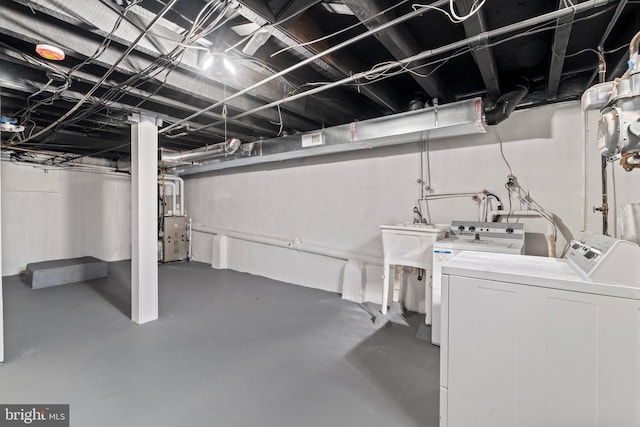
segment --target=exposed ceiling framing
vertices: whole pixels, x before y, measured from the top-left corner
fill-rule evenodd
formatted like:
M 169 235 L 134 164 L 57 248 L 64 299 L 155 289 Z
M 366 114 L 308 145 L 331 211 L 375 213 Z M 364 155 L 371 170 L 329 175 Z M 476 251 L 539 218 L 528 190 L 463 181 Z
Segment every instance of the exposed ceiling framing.
M 487 97 L 492 101 L 496 101 L 501 94 L 498 69 L 494 57 L 492 49 L 488 46 L 488 41 L 483 41 L 473 53 L 472 53 L 485 86 Z M 463 24 L 467 37 L 474 36 L 486 32 L 488 28 L 485 21 L 485 12 L 481 9 L 468 19 L 463 22 Z M 475 0 L 458 0 L 456 3 L 462 15 L 466 15 L 472 11 Z
M 554 33 L 551 51 L 551 56 L 549 70 L 547 80 L 547 99 L 552 100 L 557 98 L 559 85 L 570 36 L 573 22 L 575 15 L 573 13 L 560 18 L 556 22 L 556 28 Z M 559 0 L 559 8 L 568 7 L 566 0 Z
M 341 13 L 332 13 L 324 0 L 132 0 L 128 1 L 96 0 L 88 7 L 84 0 L 5 0 L 0 7 L 0 116 L 15 119 L 26 127 L 22 135 L 2 131 L 1 142 L 5 149 L 38 150 L 120 159 L 128 156 L 129 129 L 125 118 L 135 111 L 162 118 L 159 146 L 175 150 L 187 150 L 222 142 L 231 137 L 250 142 L 341 125 L 406 111 L 417 96 L 432 106 L 436 97 L 440 105 L 481 95 L 488 106 L 496 102 L 517 78 L 527 78 L 532 85 L 521 107 L 579 98 L 597 75 L 599 47 L 607 64 L 608 80 L 625 72 L 626 44 L 640 28 L 640 6 L 638 2 L 597 0 L 486 0 L 440 0 L 427 2 L 429 8 L 420 9 L 414 2 L 382 0 L 341 0 Z M 34 50 L 36 43 L 56 44 L 66 52 L 66 60 L 54 63 L 38 57 Z M 560 18 L 513 31 L 496 31 L 560 9 L 565 12 Z M 200 65 L 209 52 L 234 64 L 235 74 L 220 67 L 202 72 Z M 470 15 L 463 23 L 447 18 L 451 6 L 458 15 Z M 578 12 L 571 6 L 591 5 Z
M 396 61 L 418 54 L 423 48 L 404 23 L 400 23 L 376 34 L 376 38 L 392 56 Z M 382 11 L 390 9 L 391 3 L 385 0 L 344 0 L 344 4 L 350 8 L 367 29 L 371 30 L 379 27 L 397 17 L 397 10 L 391 9 L 388 13 L 380 15 Z M 445 102 L 451 99 L 451 95 L 446 92 L 444 85 L 440 78 L 433 74 L 435 68 L 425 65 L 425 60 L 408 66 L 416 69 L 420 75 L 412 72 L 411 76 L 418 84 L 429 98 L 438 98 Z M 447 3 L 439 0 L 438 4 Z

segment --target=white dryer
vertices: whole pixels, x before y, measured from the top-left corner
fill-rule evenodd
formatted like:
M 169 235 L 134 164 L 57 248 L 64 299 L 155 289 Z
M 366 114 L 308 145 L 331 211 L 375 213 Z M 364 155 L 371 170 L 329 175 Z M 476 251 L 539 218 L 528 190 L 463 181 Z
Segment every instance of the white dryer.
M 432 294 L 432 326 L 431 330 L 432 344 L 440 345 L 441 327 L 441 276 L 442 266 L 459 253 L 463 251 L 486 252 L 512 254 L 524 254 L 525 237 L 524 224 L 518 223 L 477 222 L 465 221 L 452 221 L 450 226 L 449 237 L 433 243 L 433 277 L 431 283 L 432 289 L 426 288 L 426 295 Z

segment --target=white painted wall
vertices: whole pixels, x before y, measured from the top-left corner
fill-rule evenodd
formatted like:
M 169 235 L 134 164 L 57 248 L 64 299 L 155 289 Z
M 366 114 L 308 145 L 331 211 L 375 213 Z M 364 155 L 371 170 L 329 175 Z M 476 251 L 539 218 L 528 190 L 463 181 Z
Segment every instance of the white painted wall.
M 298 238 L 305 243 L 381 257 L 382 248 L 378 224 L 413 220 L 412 210 L 420 191 L 420 163 L 419 144 L 405 145 L 242 168 L 186 178 L 186 206 L 194 223 L 290 240 Z M 423 156 L 431 170 L 423 178 L 438 193 L 489 190 L 499 195 L 508 210 L 508 197 L 504 187 L 509 171 L 501 157 L 497 137 L 502 138 L 505 154 L 522 186 L 530 191 L 530 196 L 544 207 L 557 215 L 565 226 L 566 239 L 560 236 L 557 250 L 561 251 L 566 240 L 581 235 L 583 210 L 584 144 L 583 119 L 578 103 L 564 103 L 515 112 L 509 119 L 485 134 L 428 142 L 428 155 Z M 340 292 L 343 261 L 231 239 L 229 246 L 229 268 L 307 286 Z M 600 232 L 601 215 L 592 211 L 592 206 L 600 204 L 599 156 L 595 140 L 596 112 L 589 114 L 587 155 L 586 222 L 588 230 Z M 476 218 L 475 205 L 468 199 L 451 199 L 430 202 L 430 216 L 433 223 L 447 223 L 453 220 L 472 220 Z M 628 173 L 616 166 L 617 204 L 640 202 L 640 193 L 632 190 L 640 183 L 640 171 Z M 531 234 L 527 251 L 532 254 L 544 254 L 545 244 L 541 235 L 546 229 L 543 220 L 523 220 Z M 366 300 L 377 302 L 381 300 L 381 267 L 366 266 Z M 199 261 L 210 262 L 212 235 L 194 232 L 193 240 L 194 256 Z M 513 200 L 513 209 L 520 209 L 519 203 Z M 412 278 L 410 288 L 417 284 Z M 421 292 L 420 285 L 414 291 Z
M 106 261 L 112 261 L 130 258 L 131 225 L 131 186 L 129 177 L 101 174 L 51 170 L 47 172 L 40 169 L 3 162 L 2 171 L 2 275 L 14 275 L 25 269 L 26 263 L 83 256 L 93 256 Z

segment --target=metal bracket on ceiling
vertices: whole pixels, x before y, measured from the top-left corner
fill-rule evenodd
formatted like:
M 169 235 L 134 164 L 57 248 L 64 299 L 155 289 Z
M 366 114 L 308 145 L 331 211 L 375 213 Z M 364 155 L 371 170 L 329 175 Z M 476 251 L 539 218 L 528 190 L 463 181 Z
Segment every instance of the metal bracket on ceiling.
M 438 98 L 434 98 L 432 99 L 434 111 L 434 121 L 435 127 L 438 127 Z
M 163 125 L 163 120 L 157 117 L 143 114 L 139 113 L 133 113 L 127 117 L 126 122 L 126 123 L 131 124 L 136 124 L 146 120 L 150 121 L 154 121 L 155 126 L 159 127 Z

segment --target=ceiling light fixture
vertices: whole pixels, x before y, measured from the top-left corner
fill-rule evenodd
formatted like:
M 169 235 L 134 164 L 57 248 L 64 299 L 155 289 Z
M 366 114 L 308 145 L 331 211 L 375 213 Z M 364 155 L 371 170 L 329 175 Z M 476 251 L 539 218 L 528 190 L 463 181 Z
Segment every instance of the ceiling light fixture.
M 199 66 L 202 71 L 213 69 L 215 74 L 219 74 L 221 69 L 225 68 L 230 74 L 235 75 L 236 71 L 235 67 L 231 60 L 227 56 L 227 55 L 221 52 L 214 52 L 211 51 L 203 53 Z
M 202 71 L 206 71 L 207 70 L 213 65 L 214 59 L 213 55 L 210 53 L 206 53 L 202 60 L 202 61 L 199 66 Z
M 235 75 L 236 71 L 235 67 L 231 61 L 228 58 L 224 57 L 223 60 L 223 64 L 227 69 L 230 73 Z
M 65 59 L 65 55 L 64 51 L 60 48 L 52 45 L 44 44 L 38 44 L 35 49 L 38 54 L 42 57 L 49 60 L 60 61 Z

